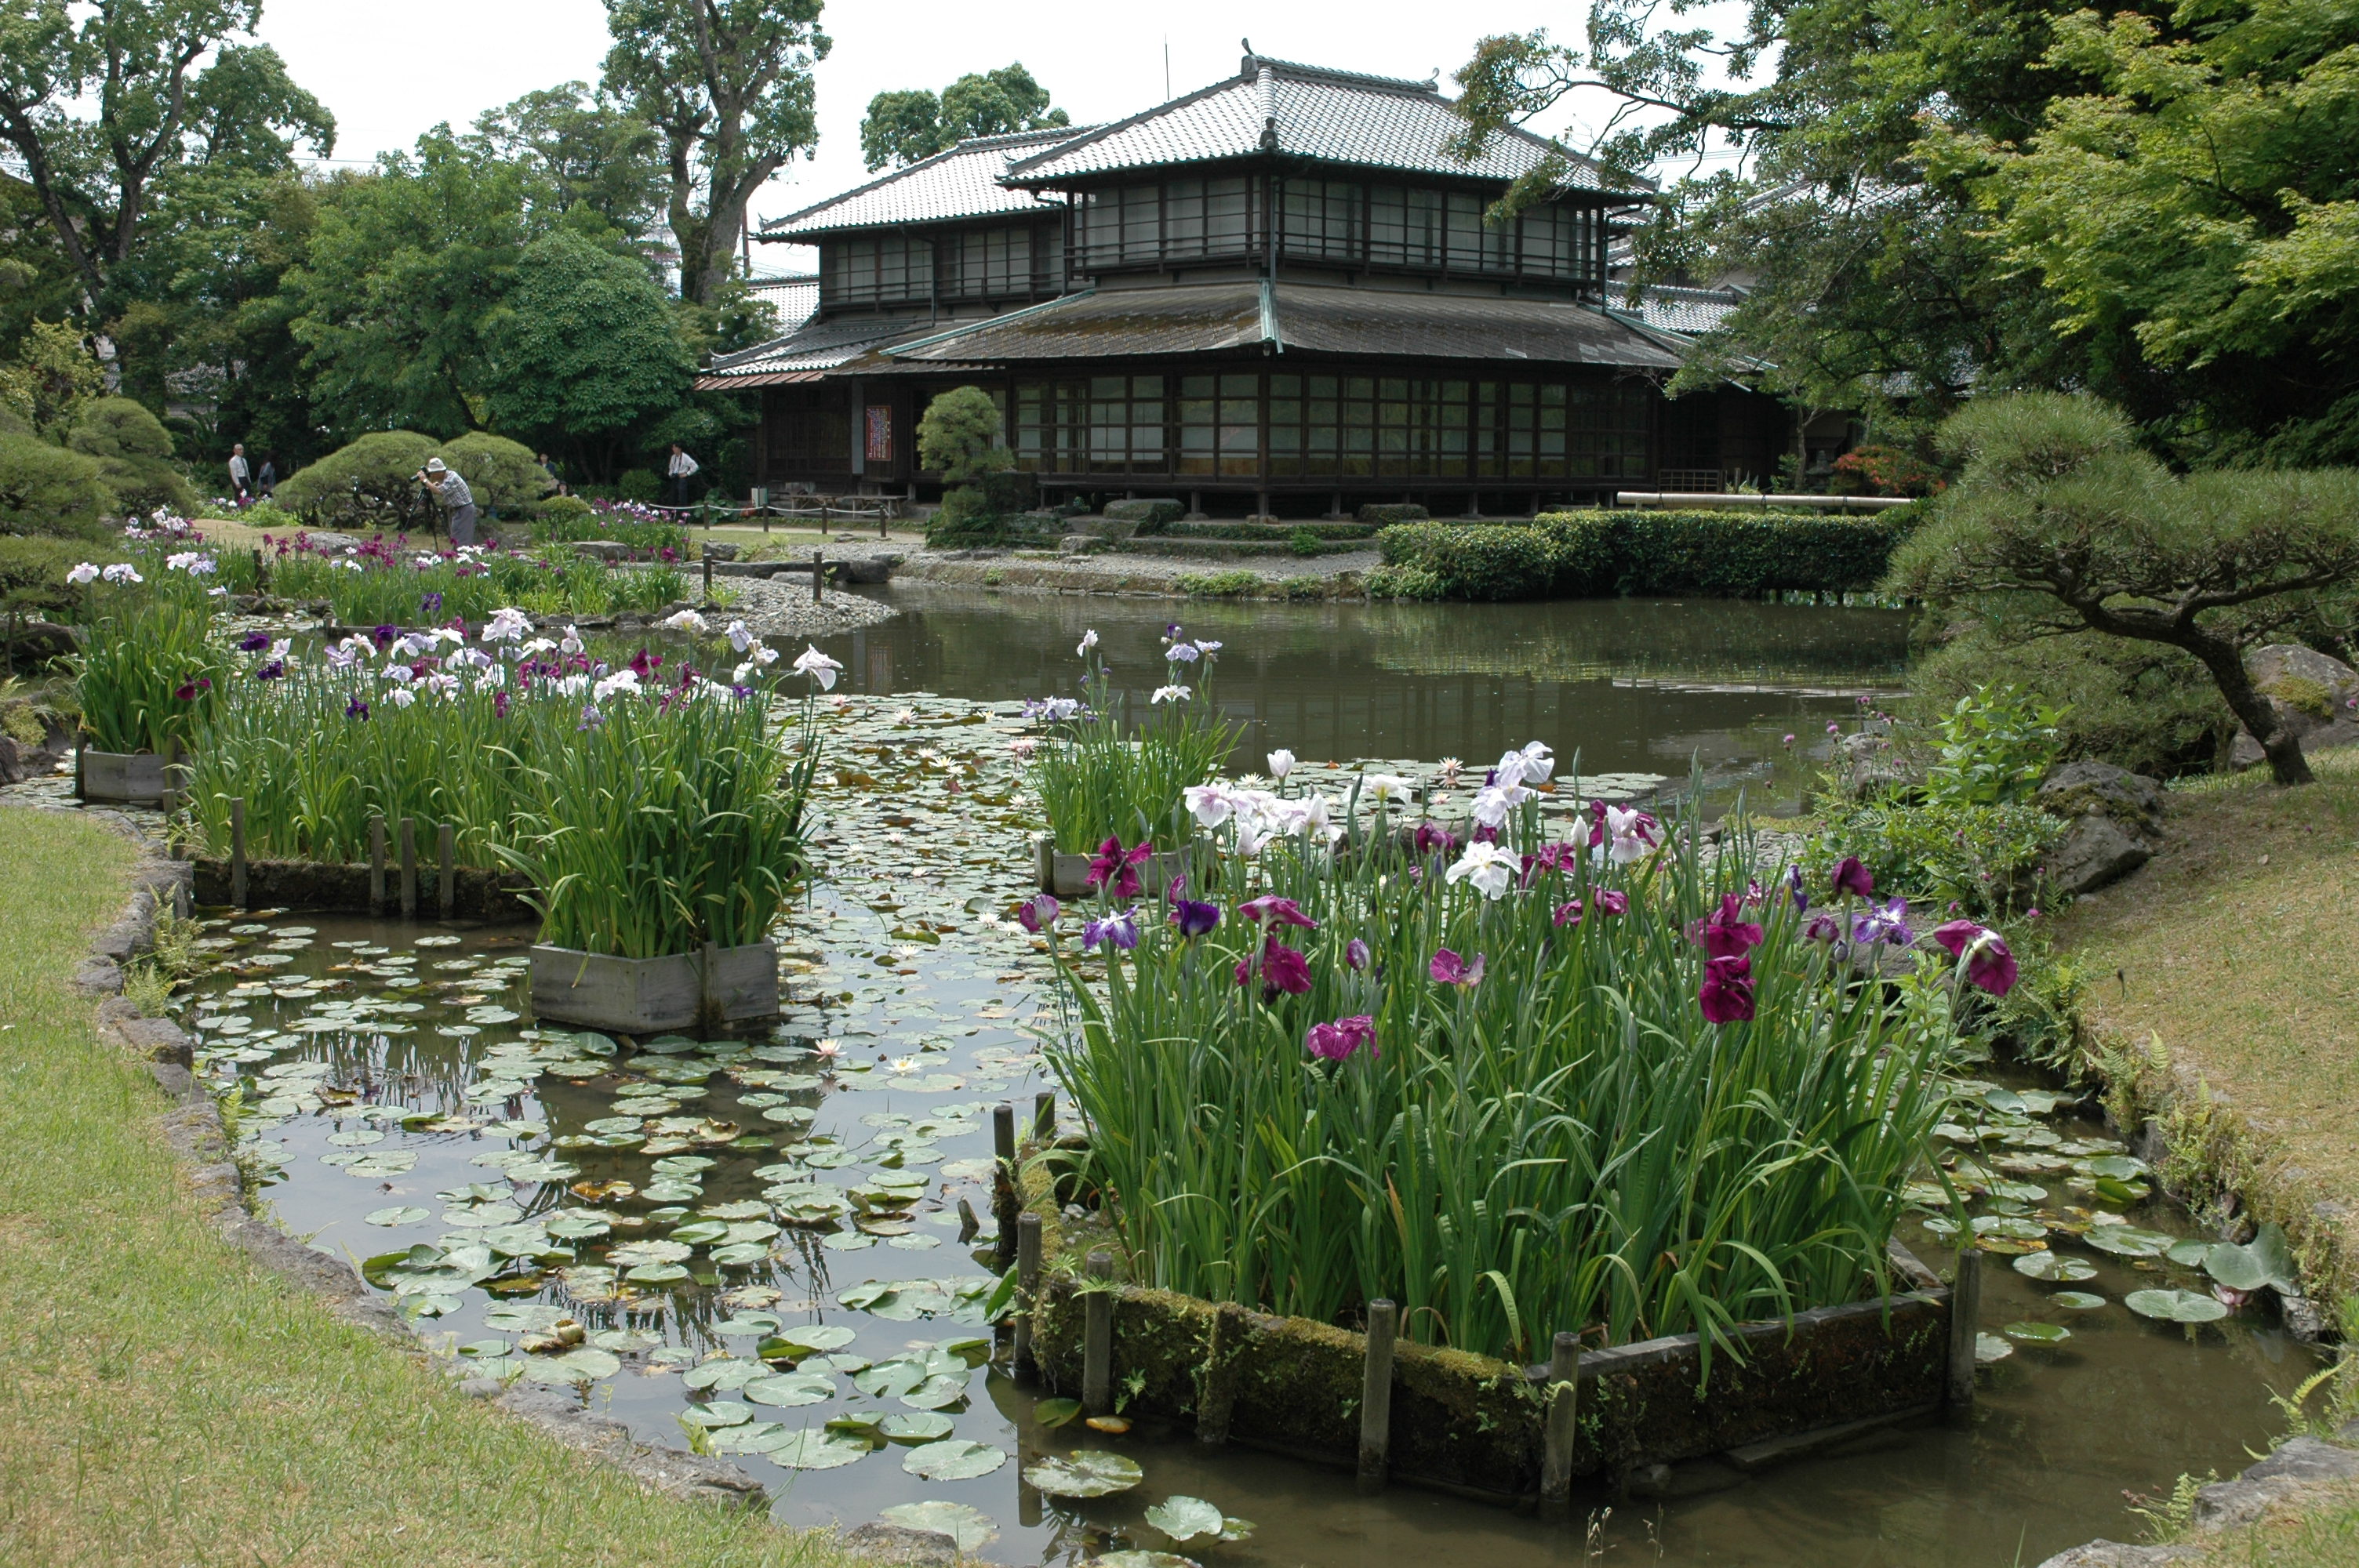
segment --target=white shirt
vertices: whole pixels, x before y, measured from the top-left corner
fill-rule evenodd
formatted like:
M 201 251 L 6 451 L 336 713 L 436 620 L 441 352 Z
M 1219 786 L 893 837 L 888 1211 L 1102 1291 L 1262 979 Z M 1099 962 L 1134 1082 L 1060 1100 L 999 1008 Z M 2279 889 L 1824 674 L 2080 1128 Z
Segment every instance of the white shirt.
M 243 483 L 248 480 L 250 471 L 247 460 L 242 454 L 233 454 L 228 460 L 228 471 L 234 481 Z
M 699 470 L 699 465 L 694 459 L 682 450 L 671 458 L 667 472 L 668 477 L 679 478 L 691 476 Z

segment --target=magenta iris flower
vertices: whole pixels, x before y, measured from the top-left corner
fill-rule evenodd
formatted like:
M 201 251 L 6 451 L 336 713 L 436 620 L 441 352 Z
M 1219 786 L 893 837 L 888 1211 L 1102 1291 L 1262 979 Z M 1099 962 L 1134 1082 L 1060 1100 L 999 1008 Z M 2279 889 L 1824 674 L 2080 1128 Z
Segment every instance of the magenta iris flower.
M 1278 925 L 1317 930 L 1317 923 L 1304 915 L 1294 901 L 1273 895 L 1266 895 L 1238 905 L 1239 915 L 1259 925 L 1266 920 L 1274 931 Z
M 1822 912 L 1809 918 L 1802 934 L 1805 940 L 1832 944 L 1840 939 L 1842 932 L 1840 922 L 1832 914 Z
M 1304 955 L 1280 942 L 1275 933 L 1266 937 L 1260 954 L 1239 962 L 1234 970 L 1238 985 L 1250 985 L 1257 970 L 1265 989 L 1266 1000 L 1274 998 L 1277 993 L 1303 994 L 1310 990 L 1312 982 Z
M 1088 951 L 1103 941 L 1110 947 L 1128 951 L 1136 948 L 1139 939 L 1136 908 L 1129 911 L 1086 922 L 1082 935 L 1082 947 Z
M 1763 929 L 1759 925 L 1742 921 L 1739 895 L 1724 892 L 1719 908 L 1707 918 L 1690 926 L 1689 935 L 1712 958 L 1740 957 L 1763 941 Z
M 1347 943 L 1345 950 L 1345 960 L 1347 967 L 1355 971 L 1365 971 L 1371 961 L 1371 950 L 1366 941 L 1354 937 Z
M 1600 890 L 1595 896 L 1596 906 L 1602 914 L 1617 916 L 1626 913 L 1629 902 L 1627 894 L 1618 890 Z
M 1574 898 L 1557 906 L 1553 913 L 1553 924 L 1560 927 L 1577 926 L 1583 918 L 1584 907 L 1582 899 Z
M 1429 821 L 1420 824 L 1415 830 L 1413 841 L 1416 853 L 1421 857 L 1436 854 L 1447 854 L 1455 850 L 1461 840 L 1441 827 Z
M 1349 1058 L 1364 1046 L 1373 1057 L 1380 1054 L 1374 1043 L 1372 1015 L 1357 1015 L 1312 1025 L 1307 1034 L 1306 1046 L 1311 1054 L 1323 1060 L 1341 1062 Z
M 1092 890 L 1110 883 L 1113 896 L 1119 898 L 1135 898 L 1140 893 L 1142 887 L 1137 867 L 1151 858 L 1153 852 L 1150 844 L 1143 842 L 1125 850 L 1117 838 L 1109 837 L 1100 847 L 1091 861 L 1085 885 Z
M 1486 956 L 1478 954 L 1470 964 L 1453 950 L 1445 947 L 1437 950 L 1429 966 L 1429 975 L 1435 983 L 1470 988 L 1480 982 L 1484 976 L 1486 963 Z
M 1931 935 L 1945 949 L 1962 959 L 1967 980 L 1995 996 L 2005 996 L 2018 979 L 2018 965 L 2006 944 L 1996 933 L 1972 921 L 1961 919 L 1937 927 Z
M 1060 902 L 1052 895 L 1043 892 L 1019 905 L 1016 914 L 1017 920 L 1027 932 L 1037 934 L 1055 921 L 1062 911 Z
M 209 678 L 200 677 L 179 686 L 175 691 L 176 699 L 185 702 L 192 702 L 203 692 L 209 689 L 212 684 Z
M 508 714 L 510 706 L 509 693 L 504 689 L 495 694 L 494 706 L 495 716 L 504 719 Z
M 1177 898 L 1172 901 L 1169 919 L 1183 937 L 1196 937 L 1209 933 L 1219 924 L 1222 913 L 1218 905 L 1211 903 Z
M 1749 957 L 1734 955 L 1709 958 L 1698 997 L 1705 1020 L 1718 1025 L 1754 1019 L 1755 1013 L 1754 982 Z
M 1872 875 L 1857 856 L 1847 856 L 1836 864 L 1832 874 L 1832 888 L 1837 894 L 1865 898 L 1872 896 L 1875 891 Z

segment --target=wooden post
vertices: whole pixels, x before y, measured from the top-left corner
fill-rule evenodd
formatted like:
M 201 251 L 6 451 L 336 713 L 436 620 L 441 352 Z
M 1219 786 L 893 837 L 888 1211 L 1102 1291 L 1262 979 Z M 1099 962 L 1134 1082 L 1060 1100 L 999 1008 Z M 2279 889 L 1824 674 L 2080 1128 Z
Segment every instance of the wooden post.
M 1549 1371 L 1540 1500 L 1544 1516 L 1560 1519 L 1566 1514 L 1572 1470 L 1573 1447 L 1577 1431 L 1577 1391 L 1580 1354 L 1578 1335 L 1561 1331 L 1554 1336 Z
M 1054 1090 L 1040 1090 L 1036 1095 L 1036 1112 L 1033 1130 L 1034 1142 L 1040 1145 L 1048 1145 L 1055 1140 L 1057 1120 L 1056 1108 L 1057 1097 Z
M 1240 1303 L 1222 1303 L 1217 1308 L 1209 1336 L 1205 1372 L 1199 1402 L 1197 1431 L 1200 1444 L 1213 1448 L 1224 1447 L 1228 1441 L 1239 1381 L 1238 1361 L 1250 1330 L 1245 1310 Z
M 1013 1103 L 1002 1102 L 993 1108 L 993 1123 L 995 1157 L 995 1208 L 998 1229 L 995 1256 L 997 1268 L 1004 1271 L 1015 1262 L 1022 1204 L 1016 1186 L 1016 1148 Z
M 437 827 L 439 874 L 438 903 L 440 918 L 447 921 L 453 917 L 455 911 L 455 826 L 444 822 Z
M 1018 1309 L 1014 1317 L 1012 1364 L 1018 1376 L 1029 1376 L 1036 1368 L 1033 1343 L 1033 1314 L 1037 1304 L 1042 1260 L 1041 1223 L 1039 1216 L 1027 1212 L 1019 1216 L 1017 1226 L 1017 1254 Z
M 179 749 L 177 738 L 167 738 L 162 766 L 158 807 L 168 815 L 176 808 L 178 792 L 175 784 L 178 774 Z
M 812 600 L 815 604 L 822 601 L 825 579 L 825 566 L 823 551 L 814 548 Z
M 1387 1480 L 1391 1384 L 1397 1321 L 1397 1303 L 1380 1298 L 1369 1303 L 1365 1341 L 1357 1483 L 1361 1495 L 1374 1495 L 1384 1491 Z
M 405 816 L 398 821 L 399 885 L 399 907 L 403 919 L 413 919 L 417 913 L 418 885 L 415 818 Z
M 712 600 L 713 589 L 712 580 L 713 577 L 712 558 L 709 555 L 709 546 L 702 557 L 702 592 L 703 601 L 709 605 Z
M 1033 840 L 1036 878 L 1039 891 L 1054 894 L 1055 890 L 1054 881 L 1055 848 L 1052 837 L 1047 834 L 1038 834 Z
M 369 821 L 369 900 L 371 915 L 382 914 L 386 900 L 386 821 L 381 816 L 373 816 Z
M 245 827 L 245 802 L 244 797 L 233 797 L 230 802 L 231 857 L 231 903 L 241 910 L 247 906 L 247 858 Z
M 1970 1409 L 1974 1400 L 1981 1283 L 1982 1254 L 1970 1245 L 1958 1253 L 1951 1295 L 1946 1387 L 1947 1404 L 1955 1411 Z
M 723 1006 L 720 979 L 719 949 L 716 942 L 709 940 L 702 945 L 700 969 L 701 1002 L 699 1011 L 699 1027 L 717 1031 L 723 1021 Z
M 880 505 L 878 515 L 880 541 L 889 539 L 889 508 Z
M 1085 1275 L 1090 1288 L 1085 1293 L 1083 1405 L 1085 1416 L 1112 1414 L 1112 1321 L 1114 1300 L 1112 1291 L 1112 1260 L 1110 1253 L 1100 1249 L 1088 1254 Z

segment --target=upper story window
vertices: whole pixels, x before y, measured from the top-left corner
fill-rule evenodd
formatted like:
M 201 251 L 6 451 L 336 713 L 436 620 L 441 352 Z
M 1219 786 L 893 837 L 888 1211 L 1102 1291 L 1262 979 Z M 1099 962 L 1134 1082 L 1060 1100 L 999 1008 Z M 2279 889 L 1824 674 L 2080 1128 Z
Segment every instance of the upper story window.
M 1249 255 L 1258 237 L 1256 182 L 1245 177 L 1178 180 L 1082 192 L 1073 206 L 1074 261 L 1083 270 Z
M 852 238 L 824 243 L 821 248 L 821 293 L 823 305 L 922 303 L 933 297 L 934 274 L 932 243 L 927 239 L 890 235 Z
M 945 235 L 939 243 L 937 265 L 940 296 L 944 298 L 1001 298 L 1030 296 L 1036 292 L 1036 262 L 1047 262 L 1047 246 L 1038 245 L 1035 230 L 1029 225 L 973 230 Z

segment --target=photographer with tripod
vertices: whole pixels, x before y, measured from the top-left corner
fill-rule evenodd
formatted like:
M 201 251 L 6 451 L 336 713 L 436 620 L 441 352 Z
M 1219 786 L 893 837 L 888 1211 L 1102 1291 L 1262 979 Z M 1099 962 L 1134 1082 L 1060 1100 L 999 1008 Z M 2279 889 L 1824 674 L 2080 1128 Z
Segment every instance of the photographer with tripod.
M 447 510 L 450 540 L 454 546 L 473 546 L 475 542 L 475 525 L 478 514 L 468 484 L 461 474 L 448 467 L 439 456 L 429 460 L 413 480 L 425 487 Z

